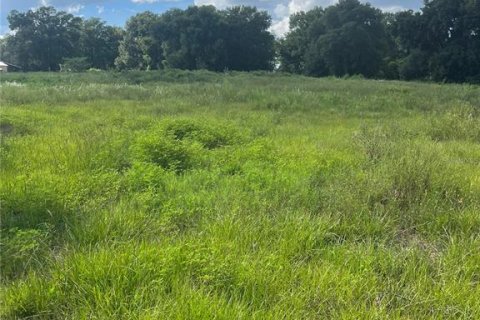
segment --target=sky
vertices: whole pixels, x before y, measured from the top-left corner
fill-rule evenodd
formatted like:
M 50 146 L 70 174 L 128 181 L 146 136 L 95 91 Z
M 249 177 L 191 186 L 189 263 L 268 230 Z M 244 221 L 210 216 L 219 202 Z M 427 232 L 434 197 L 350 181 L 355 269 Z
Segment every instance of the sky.
M 238 5 L 248 5 L 255 6 L 260 9 L 266 10 L 271 14 L 273 21 L 271 31 L 279 37 L 288 31 L 289 15 L 296 12 L 309 10 L 316 6 L 320 6 L 325 7 L 336 3 L 338 0 L 0 0 L 0 34 L 4 34 L 9 32 L 7 17 L 8 13 L 12 10 L 24 11 L 44 5 L 51 5 L 60 10 L 63 10 L 82 17 L 98 17 L 112 25 L 123 26 L 128 18 L 140 12 L 149 11 L 160 13 L 172 8 L 185 8 L 191 5 L 213 5 L 220 9 L 231 6 Z M 418 10 L 422 6 L 423 0 L 368 0 L 372 5 L 386 11 L 398 11 L 408 9 Z

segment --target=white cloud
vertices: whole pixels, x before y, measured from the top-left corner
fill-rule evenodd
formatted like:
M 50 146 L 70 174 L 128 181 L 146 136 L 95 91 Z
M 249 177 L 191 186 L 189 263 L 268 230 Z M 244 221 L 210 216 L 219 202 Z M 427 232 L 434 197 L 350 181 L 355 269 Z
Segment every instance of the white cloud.
M 406 8 L 401 6 L 395 5 L 391 6 L 387 6 L 379 7 L 383 12 L 389 12 L 394 13 L 402 11 L 409 10 Z
M 105 11 L 105 7 L 103 6 L 96 6 L 97 10 L 98 15 L 99 14 L 101 14 Z
M 275 7 L 274 12 L 275 16 L 278 17 L 285 17 L 289 12 L 289 7 L 283 4 L 279 4 Z
M 234 6 L 236 1 L 226 0 L 194 0 L 194 4 L 198 6 L 207 5 L 213 5 L 218 8 L 223 9 L 229 6 Z
M 334 4 L 339 0 L 289 0 L 287 10 L 282 9 L 277 13 L 282 13 L 278 15 L 277 14 L 278 20 L 274 20 L 270 29 L 272 33 L 279 37 L 283 36 L 287 33 L 289 29 L 290 15 L 303 11 L 307 11 L 312 9 L 316 7 L 326 7 Z
M 285 17 L 280 20 L 274 20 L 270 29 L 271 32 L 277 36 L 280 37 L 284 36 L 288 31 L 289 29 L 289 17 Z
M 17 31 L 15 30 L 11 30 L 7 27 L 9 26 L 1 25 L 0 26 L 0 39 L 4 39 L 6 37 L 10 35 L 15 35 Z
M 329 6 L 336 3 L 338 1 L 336 0 L 290 0 L 288 4 L 289 11 L 289 15 L 297 12 L 310 10 L 318 6 L 324 7 Z
M 142 4 L 147 3 L 149 4 L 154 3 L 160 1 L 158 0 L 130 0 L 134 3 Z
M 86 6 L 79 4 L 76 4 L 69 6 L 65 8 L 66 11 L 71 14 L 77 14 Z

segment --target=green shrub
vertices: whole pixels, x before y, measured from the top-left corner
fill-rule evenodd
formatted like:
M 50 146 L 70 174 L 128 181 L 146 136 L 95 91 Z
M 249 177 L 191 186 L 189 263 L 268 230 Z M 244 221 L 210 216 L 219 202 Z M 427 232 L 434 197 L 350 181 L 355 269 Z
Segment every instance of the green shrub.
M 159 133 L 155 132 L 153 133 L 149 133 L 138 138 L 133 148 L 135 158 L 142 162 L 153 163 L 160 166 L 165 169 L 173 170 L 179 173 L 197 166 L 200 165 L 202 159 L 203 149 L 201 145 L 197 143 L 193 143 L 189 141 L 184 141 L 176 140 L 174 136 L 165 136 L 163 132 Z
M 161 124 L 166 134 L 173 136 L 175 140 L 189 140 L 198 142 L 208 149 L 213 149 L 229 145 L 235 144 L 239 138 L 237 134 L 230 128 L 226 126 L 204 121 L 195 121 L 184 119 L 174 120 L 166 121 Z
M 209 122 L 195 120 L 181 119 L 174 119 L 176 120 L 163 121 L 150 130 L 140 135 L 137 140 L 132 149 L 135 159 L 144 162 L 154 163 L 167 170 L 173 170 L 180 173 L 193 168 L 198 167 L 205 163 L 205 157 L 208 151 L 225 146 L 234 144 L 238 142 L 239 138 L 231 128 Z

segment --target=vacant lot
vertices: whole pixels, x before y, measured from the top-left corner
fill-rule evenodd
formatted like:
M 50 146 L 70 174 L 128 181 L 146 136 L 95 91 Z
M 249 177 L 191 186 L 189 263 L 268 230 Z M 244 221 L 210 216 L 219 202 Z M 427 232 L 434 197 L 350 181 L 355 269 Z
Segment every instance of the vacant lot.
M 317 79 L 269 74 L 147 73 L 113 74 L 6 74 L 1 78 L 1 274 L 1 318 L 194 319 L 425 319 L 479 319 L 480 313 L 480 87 L 476 86 L 386 82 L 357 79 Z

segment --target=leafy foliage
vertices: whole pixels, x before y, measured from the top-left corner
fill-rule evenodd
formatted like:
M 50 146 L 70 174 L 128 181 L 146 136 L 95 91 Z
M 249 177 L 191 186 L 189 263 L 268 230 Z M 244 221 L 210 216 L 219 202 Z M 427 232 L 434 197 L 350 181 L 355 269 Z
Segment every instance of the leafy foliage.
M 45 70 L 52 71 L 59 70 L 59 66 L 63 59 L 74 55 L 77 48 L 77 44 L 80 38 L 82 21 L 81 19 L 65 12 L 58 12 L 52 7 L 40 7 L 40 8 L 23 13 L 13 10 L 8 16 L 9 25 L 10 29 L 15 31 L 15 35 L 7 38 L 7 45 L 13 62 L 21 66 L 25 71 L 34 70 Z
M 281 42 L 279 51 L 281 70 L 319 76 L 332 75 L 338 76 L 360 74 L 369 77 L 379 77 L 391 79 L 398 78 L 406 80 L 419 79 L 429 79 L 437 81 L 466 82 L 476 82 L 480 73 L 480 35 L 478 17 L 480 13 L 480 3 L 475 0 L 440 0 L 426 1 L 421 12 L 405 11 L 394 14 L 382 13 L 378 10 L 357 0 L 341 0 L 338 4 L 325 8 L 316 8 L 306 13 L 302 12 L 293 15 L 290 21 L 290 31 Z
M 284 44 L 287 48 L 281 51 L 281 57 L 282 65 L 286 63 L 285 70 L 292 69 L 288 66 L 293 64 L 293 71 L 300 71 L 309 75 L 333 75 L 337 76 L 361 74 L 365 76 L 374 76 L 378 72 L 381 62 L 385 45 L 384 29 L 381 12 L 367 4 L 362 4 L 357 0 L 341 0 L 338 4 L 324 9 L 318 8 L 306 13 L 294 14 L 290 27 L 292 31 L 287 35 Z
M 125 37 L 120 48 L 121 53 L 117 60 L 117 67 L 122 68 L 131 68 L 143 70 L 150 69 L 168 68 L 189 69 L 204 69 L 216 71 L 233 70 L 272 70 L 274 50 L 273 51 L 274 37 L 267 31 L 270 26 L 271 18 L 264 12 L 260 12 L 254 7 L 235 7 L 224 10 L 218 10 L 211 6 L 201 7 L 190 7 L 185 10 L 172 9 L 160 15 L 147 12 L 135 16 L 128 21 Z
M 92 69 L 143 70 L 174 69 L 193 70 L 203 69 L 220 72 L 231 71 L 277 70 L 313 76 L 360 76 L 372 78 L 458 82 L 480 82 L 480 32 L 479 25 L 480 5 L 478 0 L 438 0 L 426 1 L 421 11 L 385 12 L 359 0 L 341 0 L 335 4 L 325 8 L 317 7 L 307 12 L 296 12 L 290 18 L 290 29 L 286 36 L 276 40 L 270 31 L 272 20 L 268 13 L 249 6 L 238 6 L 220 10 L 212 6 L 191 6 L 185 9 L 172 9 L 160 14 L 147 11 L 135 15 L 128 20 L 124 29 L 109 26 L 97 18 L 85 19 L 48 7 L 33 9 L 23 13 L 12 11 L 8 18 L 13 33 L 0 40 L 0 58 L 17 65 L 26 71 L 58 71 L 62 62 L 85 57 Z

